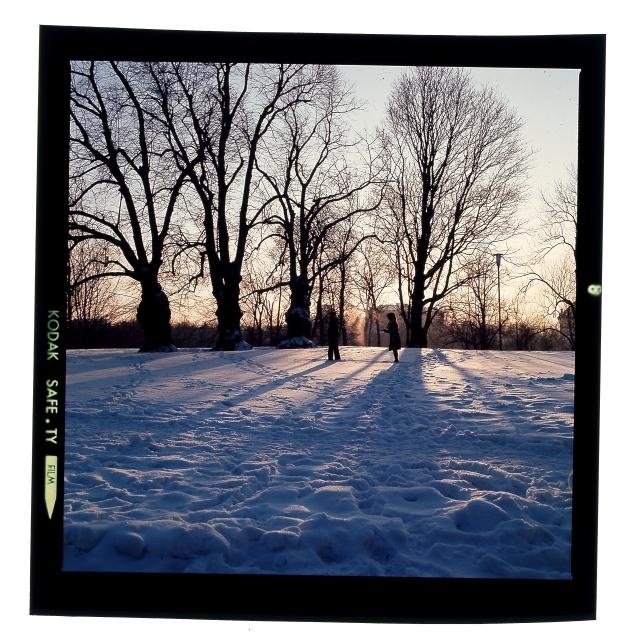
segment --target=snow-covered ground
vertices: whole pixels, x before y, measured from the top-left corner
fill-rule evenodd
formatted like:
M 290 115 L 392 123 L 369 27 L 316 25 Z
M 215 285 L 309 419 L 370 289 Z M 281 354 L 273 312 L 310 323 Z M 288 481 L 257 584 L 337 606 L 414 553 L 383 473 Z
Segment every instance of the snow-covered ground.
M 184 349 L 174 353 L 142 354 L 130 350 L 70 351 L 67 355 L 67 381 L 64 569 L 71 570 L 273 573 L 450 577 L 570 578 L 572 440 L 574 369 L 572 352 L 478 352 L 447 350 L 402 350 L 399 365 L 385 349 L 342 347 L 342 361 L 327 362 L 325 349 L 288 350 L 266 349 L 227 353 Z

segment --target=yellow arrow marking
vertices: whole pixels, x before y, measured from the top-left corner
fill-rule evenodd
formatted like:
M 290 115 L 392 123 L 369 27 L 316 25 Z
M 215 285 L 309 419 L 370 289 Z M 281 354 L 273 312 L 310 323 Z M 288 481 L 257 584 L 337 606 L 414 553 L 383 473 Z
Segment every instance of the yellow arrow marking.
M 49 518 L 52 519 L 52 516 L 57 497 L 57 456 L 45 456 L 45 502 Z

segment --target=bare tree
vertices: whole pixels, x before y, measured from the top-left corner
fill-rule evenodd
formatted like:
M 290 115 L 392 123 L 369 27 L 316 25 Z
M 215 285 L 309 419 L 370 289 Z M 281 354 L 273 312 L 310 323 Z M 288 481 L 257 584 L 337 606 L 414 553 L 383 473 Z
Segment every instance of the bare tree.
M 150 80 L 144 64 L 88 61 L 73 63 L 71 69 L 70 113 L 71 121 L 70 146 L 70 201 L 69 226 L 72 242 L 76 244 L 96 240 L 110 247 L 103 269 L 84 277 L 80 285 L 105 277 L 122 276 L 131 278 L 140 284 L 141 296 L 137 317 L 145 336 L 141 350 L 171 349 L 170 305 L 160 283 L 160 275 L 166 239 L 181 190 L 191 166 L 177 167 L 174 163 L 165 131 L 160 122 L 149 115 Z M 190 164 L 200 161 L 196 157 Z
M 500 242 L 512 236 L 516 228 L 514 213 L 522 197 L 528 156 L 521 138 L 521 122 L 491 89 L 475 89 L 468 74 L 461 69 L 428 67 L 416 67 L 397 80 L 389 100 L 386 125 L 382 138 L 389 157 L 392 183 L 386 202 L 390 212 L 400 273 L 408 276 L 409 308 L 407 313 L 403 300 L 404 282 L 400 281 L 401 310 L 409 332 L 409 346 L 427 346 L 427 333 L 437 309 L 436 304 L 461 284 L 460 272 L 468 257 L 492 243 Z
M 498 275 L 492 257 L 483 254 L 475 257 L 464 268 L 467 285 L 461 287 L 450 296 L 448 314 L 451 339 L 465 348 L 485 350 L 493 347 L 499 330 L 499 310 L 497 298 L 497 291 Z M 501 317 L 501 322 L 505 321 L 505 317 Z
M 256 344 L 263 345 L 267 340 L 270 344 L 279 341 L 280 329 L 280 323 L 278 319 L 285 300 L 285 293 L 282 287 L 278 288 L 270 287 L 271 283 L 278 279 L 283 279 L 285 268 L 279 257 L 277 242 L 266 254 L 257 249 L 244 260 L 243 279 L 241 289 L 241 304 L 244 311 L 244 325 L 249 326 Z
M 218 337 L 214 348 L 224 350 L 248 348 L 241 335 L 240 323 L 243 313 L 239 305 L 243 265 L 249 232 L 263 220 L 267 209 L 276 197 L 265 198 L 260 192 L 255 169 L 262 142 L 272 132 L 274 123 L 278 116 L 296 104 L 309 100 L 314 82 L 312 68 L 305 65 L 260 65 L 220 62 L 205 64 L 188 64 L 152 65 L 153 76 L 160 91 L 159 100 L 162 121 L 168 126 L 170 142 L 178 164 L 188 171 L 196 205 L 191 207 L 192 218 L 189 227 L 180 229 L 181 248 L 177 256 L 198 257 L 199 270 L 191 279 L 204 278 L 206 260 L 213 294 L 217 302 Z M 203 162 L 195 162 L 201 155 Z
M 538 283 L 542 285 L 542 296 L 545 314 L 555 320 L 553 328 L 563 336 L 571 349 L 575 349 L 576 287 L 576 250 L 577 212 L 577 172 L 575 167 L 571 167 L 565 180 L 555 182 L 554 189 L 550 195 L 542 193 L 541 197 L 543 205 L 538 227 L 535 232 L 535 240 L 538 246 L 530 261 L 530 265 L 538 265 L 538 268 L 529 268 L 524 274 L 528 286 Z
M 542 318 L 533 314 L 531 308 L 531 304 L 526 295 L 526 290 L 522 288 L 507 302 L 506 307 L 509 320 L 504 329 L 506 335 L 504 340 L 511 345 L 510 348 L 517 350 L 530 350 L 535 348 L 541 334 L 545 332 L 546 328 L 546 324 Z
M 265 167 L 259 162 L 257 168 L 265 180 L 271 198 L 275 197 L 273 213 L 268 220 L 283 236 L 289 268 L 289 279 L 276 284 L 290 287 L 290 306 L 286 314 L 287 340 L 279 346 L 311 346 L 312 331 L 310 310 L 313 287 L 319 282 L 321 292 L 324 276 L 332 269 L 338 267 L 352 254 L 363 239 L 360 233 L 353 245 L 346 245 L 342 252 L 329 251 L 336 228 L 376 209 L 380 202 L 380 196 L 372 191 L 372 186 L 379 182 L 379 170 L 368 146 L 363 155 L 359 152 L 360 140 L 349 138 L 345 116 L 357 107 L 334 67 L 318 67 L 317 90 L 308 104 L 295 104 L 283 114 L 283 129 L 266 142 L 267 156 L 276 160 Z
M 357 252 L 367 237 L 359 226 L 357 218 L 350 218 L 335 227 L 327 244 L 326 258 L 336 265 L 328 272 L 328 280 L 331 285 L 331 305 L 337 310 L 341 335 L 342 345 L 349 345 L 348 316 L 347 312 L 352 296 L 352 274 L 354 270 Z
M 117 279 L 110 277 L 98 277 L 107 271 L 107 266 L 111 261 L 108 245 L 94 241 L 85 241 L 69 247 L 67 309 L 66 318 L 69 327 L 83 328 L 98 322 L 113 321 L 121 315 L 121 305 L 116 296 Z
M 381 299 L 386 290 L 392 285 L 395 279 L 394 264 L 386 251 L 386 246 L 374 239 L 369 239 L 359 247 L 357 264 L 352 276 L 354 285 L 361 305 L 365 311 L 364 342 L 365 346 L 371 346 L 373 333 L 375 332 L 376 340 L 376 346 L 381 346 L 381 336 L 379 307 L 381 303 Z

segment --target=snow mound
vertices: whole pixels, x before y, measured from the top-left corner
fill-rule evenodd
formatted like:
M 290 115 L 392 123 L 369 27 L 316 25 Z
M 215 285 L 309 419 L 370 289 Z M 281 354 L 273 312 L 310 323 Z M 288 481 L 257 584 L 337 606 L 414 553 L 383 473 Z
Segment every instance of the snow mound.
M 112 546 L 120 553 L 135 558 L 141 558 L 145 551 L 145 542 L 142 536 L 135 532 L 122 530 L 114 533 L 112 537 Z
M 453 512 L 452 516 L 455 527 L 464 531 L 473 532 L 477 532 L 494 530 L 500 524 L 509 519 L 509 516 L 499 507 L 483 499 L 472 499 L 461 507 Z

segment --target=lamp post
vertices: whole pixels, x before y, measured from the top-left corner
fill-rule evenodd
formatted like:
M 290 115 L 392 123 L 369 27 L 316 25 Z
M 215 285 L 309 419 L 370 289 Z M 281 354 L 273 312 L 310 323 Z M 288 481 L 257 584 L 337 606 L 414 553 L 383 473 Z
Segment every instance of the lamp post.
M 502 340 L 502 334 L 501 311 L 501 306 L 500 283 L 500 269 L 501 259 L 504 254 L 498 253 L 495 256 L 497 266 L 498 280 L 498 310 L 499 320 L 498 324 L 499 332 L 499 349 L 502 350 L 503 349 Z

